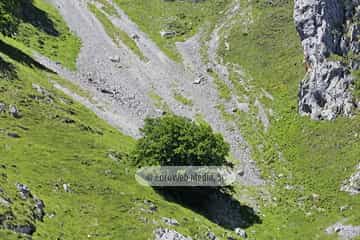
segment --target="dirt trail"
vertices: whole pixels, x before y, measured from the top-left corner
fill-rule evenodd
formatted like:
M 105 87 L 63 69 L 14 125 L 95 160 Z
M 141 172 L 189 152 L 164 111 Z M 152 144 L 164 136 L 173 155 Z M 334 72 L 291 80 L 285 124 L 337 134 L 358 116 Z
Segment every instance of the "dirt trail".
M 102 26 L 87 8 L 87 0 L 68 1 L 58 0 L 48 0 L 56 6 L 72 30 L 81 38 L 83 45 L 77 63 L 78 69 L 76 73 L 72 73 L 55 64 L 43 57 L 38 58 L 41 63 L 47 66 L 66 78 L 78 84 L 94 96 L 92 100 L 99 102 L 101 106 L 105 106 L 104 113 L 96 113 L 101 117 L 131 136 L 138 137 L 139 133 L 138 129 L 142 126 L 144 118 L 148 116 L 159 116 L 162 112 L 149 96 L 150 92 L 157 93 L 174 113 L 191 118 L 201 115 L 215 130 L 222 133 L 231 146 L 232 157 L 239 160 L 238 170 L 244 174 L 239 174 L 239 181 L 244 184 L 255 185 L 263 183 L 252 161 L 248 145 L 235 125 L 225 121 L 216 106 L 221 102 L 211 77 L 206 72 L 206 66 L 202 63 L 200 55 L 199 34 L 185 42 L 176 44 L 184 60 L 184 65 L 173 62 L 157 47 L 155 43 L 132 22 L 121 9 L 114 4 L 120 16 L 110 18 L 114 25 L 120 28 L 130 36 L 135 35 L 139 36 L 137 43 L 144 55 L 149 61 L 145 62 L 140 59 L 125 46 L 118 47 L 107 35 Z M 211 38 L 209 51 L 213 51 L 213 58 L 209 61 L 216 65 L 216 54 L 219 38 L 213 39 L 216 34 Z M 174 98 L 175 91 L 192 100 L 193 106 L 188 106 L 177 102 Z M 206 80 L 198 84 L 193 83 L 201 74 Z

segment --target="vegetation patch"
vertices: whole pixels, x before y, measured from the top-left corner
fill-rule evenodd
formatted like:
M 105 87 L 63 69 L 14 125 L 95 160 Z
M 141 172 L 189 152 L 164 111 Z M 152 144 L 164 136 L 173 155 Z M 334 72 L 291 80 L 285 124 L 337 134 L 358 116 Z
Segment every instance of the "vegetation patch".
M 251 91 L 238 87 L 236 91 L 239 97 L 248 96 L 251 106 L 258 98 L 266 107 L 274 110 L 274 115 L 271 119 L 271 126 L 266 134 L 258 123 L 256 109 L 250 109 L 249 113 L 238 112 L 226 116 L 238 124 L 251 146 L 253 155 L 261 169 L 263 177 L 274 182 L 276 187 L 268 188 L 272 195 L 272 200 L 263 202 L 262 213 L 266 216 L 261 224 L 250 227 L 249 236 L 258 239 L 334 239 L 334 236 L 329 236 L 324 233 L 324 229 L 336 222 L 346 218 L 349 222 L 358 224 L 360 208 L 356 198 L 340 191 L 340 184 L 351 175 L 358 161 L 360 139 L 356 133 L 360 131 L 360 120 L 358 116 L 350 119 L 340 118 L 332 122 L 316 122 L 304 117 L 300 117 L 297 112 L 298 90 L 299 83 L 306 73 L 302 63 L 303 53 L 293 22 L 293 1 L 278 0 L 270 2 L 255 2 L 241 1 L 242 9 L 248 9 L 252 13 L 240 14 L 237 21 L 244 22 L 244 16 L 250 15 L 252 19 L 247 28 L 243 28 L 241 24 L 235 24 L 229 32 L 228 40 L 231 46 L 231 52 L 221 48 L 219 52 L 223 57 L 226 63 L 240 65 L 244 71 L 245 76 L 251 76 L 248 82 L 252 87 Z M 275 97 L 272 102 L 262 94 L 262 88 Z M 236 74 L 231 74 L 233 82 L 242 80 Z M 340 211 L 341 206 L 351 206 L 352 210 Z M 257 234 L 251 234 L 253 229 Z
M 220 97 L 221 98 L 228 101 L 229 100 L 230 100 L 232 96 L 232 92 L 231 90 L 225 82 L 221 79 L 219 77 L 216 73 L 211 73 L 214 82 L 218 91 L 218 93 Z
M 189 119 L 174 115 L 168 114 L 159 118 L 151 118 L 145 119 L 145 125 L 141 130 L 143 137 L 137 143 L 134 154 L 134 158 L 137 165 L 147 165 L 174 166 L 220 166 L 224 164 L 229 153 L 230 147 L 224 140 L 221 134 L 215 133 L 208 124 L 202 123 L 196 123 Z
M 192 106 L 193 104 L 192 100 L 187 98 L 180 93 L 176 92 L 175 91 L 174 96 L 175 100 L 185 105 Z
M 164 99 L 160 96 L 153 90 L 151 90 L 148 94 L 150 98 L 153 102 L 155 106 L 156 107 L 164 111 L 164 112 L 171 113 L 171 109 L 170 108 Z
M 120 41 L 124 44 L 132 51 L 142 60 L 146 60 L 146 59 L 134 40 L 130 37 L 129 37 L 127 33 L 115 26 L 107 16 L 93 4 L 89 3 L 88 7 L 90 10 L 102 24 L 106 32 L 110 37 L 113 41 L 113 42 L 119 46 L 120 46 Z
M 196 1 L 174 1 L 152 0 L 114 0 L 130 17 L 140 28 L 150 36 L 152 40 L 156 42 L 160 49 L 166 53 L 170 58 L 176 61 L 180 61 L 182 56 L 176 51 L 175 42 L 184 40 L 195 34 L 204 23 L 208 21 L 212 22 L 217 18 L 231 1 L 232 0 L 218 0 Z M 170 34 L 165 37 L 161 36 L 161 32 L 168 33 Z
M 55 88 L 49 79 L 58 79 L 53 74 L 31 65 L 17 61 L 5 54 L 1 54 L 1 59 L 13 66 L 17 77 L 11 81 L 0 80 L 0 103 L 5 104 L 7 110 L 10 105 L 16 106 L 22 117 L 16 118 L 7 112 L 0 112 L 0 150 L 1 154 L 0 175 L 0 199 L 11 199 L 11 213 L 0 203 L 0 218 L 7 216 L 12 217 L 8 222 L 15 226 L 34 226 L 36 231 L 23 234 L 0 227 L 0 239 L 10 239 L 80 239 L 92 237 L 110 239 L 126 239 L 143 240 L 153 236 L 155 228 L 168 227 L 161 218 L 170 216 L 178 221 L 179 225 L 173 228 L 184 235 L 205 239 L 208 230 L 219 236 L 234 236 L 231 232 L 219 226 L 200 213 L 196 213 L 176 203 L 166 201 L 152 189 L 139 185 L 134 178 L 135 169 L 129 159 L 129 155 L 135 147 L 135 140 L 122 134 L 97 117 L 94 113 L 74 101 Z M 45 215 L 43 221 L 35 221 L 30 211 L 33 207 L 33 203 L 22 200 L 16 187 L 17 183 L 26 184 L 34 195 L 44 202 Z M 41 87 L 42 91 L 34 88 L 34 84 Z M 47 101 L 47 96 L 51 96 L 51 101 Z
M 120 17 L 120 16 L 117 11 L 115 7 L 110 3 L 109 2 L 108 0 L 95 0 L 98 2 L 102 5 L 101 9 L 107 14 L 110 16 L 113 16 Z
M 81 45 L 80 40 L 71 32 L 62 18 L 54 7 L 42 0 L 36 0 L 32 1 L 19 1 L 20 4 L 17 9 L 18 14 L 15 19 L 18 23 L 17 27 L 14 33 L 16 33 L 15 38 L 17 40 L 27 47 L 37 51 L 53 60 L 62 64 L 72 70 L 76 70 L 76 61 Z M 6 5 L 7 5 L 14 1 L 7 1 Z

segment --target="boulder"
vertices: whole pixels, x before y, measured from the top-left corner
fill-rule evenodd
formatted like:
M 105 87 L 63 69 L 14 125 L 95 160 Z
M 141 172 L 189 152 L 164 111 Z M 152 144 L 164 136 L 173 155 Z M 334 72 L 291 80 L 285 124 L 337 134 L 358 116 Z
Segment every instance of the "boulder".
M 155 240 L 192 240 L 192 238 L 183 236 L 183 235 L 179 233 L 174 230 L 172 230 L 161 228 L 159 228 L 155 230 Z
M 207 77 L 203 75 L 200 74 L 194 81 L 193 84 L 200 84 L 208 79 L 207 78 Z
M 206 236 L 208 240 L 218 240 L 218 239 L 214 233 L 212 232 L 207 232 Z
M 161 31 L 160 32 L 161 37 L 166 38 L 170 38 L 175 36 L 176 34 L 176 32 L 174 31 L 163 30 Z
M 162 217 L 162 220 L 165 224 L 174 226 L 178 226 L 179 224 L 177 220 L 172 218 Z
M 28 235 L 32 235 L 36 230 L 36 228 L 33 224 L 29 223 L 25 225 L 20 225 L 8 228 L 14 231 L 15 232 Z
M 235 228 L 234 230 L 236 234 L 242 238 L 245 238 L 243 239 L 247 238 L 247 236 L 246 231 L 240 228 Z
M 45 215 L 45 205 L 43 201 L 39 199 L 35 198 L 34 199 L 35 203 L 33 211 L 35 219 L 41 221 L 43 221 L 43 219 Z
M 109 57 L 110 61 L 115 63 L 119 63 L 121 59 L 120 60 L 120 56 L 117 55 Z
M 63 184 L 63 188 L 65 192 L 71 192 L 70 185 L 71 184 Z
M 32 193 L 31 195 L 30 189 L 24 184 L 18 183 L 17 182 L 16 187 L 19 193 L 21 198 L 25 200 L 31 198 L 32 198 Z
M 21 118 L 22 116 L 20 112 L 15 105 L 10 105 L 9 107 L 9 111 L 10 115 L 14 117 L 15 118 Z

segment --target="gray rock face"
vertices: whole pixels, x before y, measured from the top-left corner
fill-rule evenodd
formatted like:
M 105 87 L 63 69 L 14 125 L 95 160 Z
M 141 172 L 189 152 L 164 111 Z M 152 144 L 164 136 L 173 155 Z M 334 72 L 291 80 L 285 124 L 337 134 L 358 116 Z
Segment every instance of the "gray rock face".
M 10 105 L 9 107 L 9 111 L 10 115 L 14 117 L 15 118 L 21 118 L 22 116 L 20 112 L 15 105 Z
M 339 237 L 340 239 L 345 240 L 355 239 L 356 237 L 360 236 L 360 226 L 345 225 L 339 222 L 331 226 L 326 229 L 325 232 L 328 234 L 332 234 L 336 233 Z
M 183 236 L 183 235 L 179 233 L 174 230 L 172 230 L 161 228 L 159 228 L 155 230 L 155 240 L 192 240 L 192 238 Z
M 351 195 L 355 195 L 360 193 L 360 163 L 357 168 L 357 170 L 349 179 L 345 181 L 341 187 L 341 190 L 350 193 Z
M 349 1 L 331 0 L 295 0 L 295 6 L 294 17 L 297 30 L 301 39 L 304 52 L 304 59 L 307 72 L 306 76 L 300 85 L 299 98 L 299 112 L 303 115 L 309 115 L 313 119 L 321 120 L 322 119 L 330 120 L 336 118 L 338 115 L 351 116 L 353 109 L 357 107 L 351 93 L 354 79 L 351 75 L 351 71 L 359 68 L 359 62 L 355 57 L 360 51 L 360 45 L 358 41 L 360 29 L 358 22 L 360 11 L 359 7 L 360 1 L 356 0 Z M 343 60 L 341 61 L 334 60 L 335 55 L 337 59 Z

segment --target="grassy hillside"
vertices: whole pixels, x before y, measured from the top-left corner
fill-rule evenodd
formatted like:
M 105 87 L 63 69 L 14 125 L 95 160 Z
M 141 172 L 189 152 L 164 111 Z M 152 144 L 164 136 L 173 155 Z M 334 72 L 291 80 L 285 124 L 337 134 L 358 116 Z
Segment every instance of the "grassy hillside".
M 150 188 L 142 187 L 135 182 L 133 168 L 127 164 L 127 157 L 134 144 L 134 140 L 113 129 L 89 111 L 54 89 L 48 80 L 57 78 L 53 75 L 18 63 L 1 54 L 2 58 L 15 65 L 17 77 L 12 80 L 2 78 L 0 82 L 1 95 L 0 103 L 16 105 L 23 117 L 17 119 L 6 113 L 1 114 L 0 128 L 1 174 L 1 197 L 9 198 L 13 204 L 9 207 L 0 205 L 0 215 L 11 211 L 13 216 L 11 224 L 35 224 L 37 229 L 32 239 L 86 239 L 90 238 L 103 239 L 147 239 L 152 236 L 155 228 L 164 225 L 160 217 L 172 217 L 177 219 L 181 225 L 175 229 L 183 234 L 202 237 L 209 229 L 218 234 L 223 233 L 222 229 L 201 216 L 176 204 L 170 203 L 164 200 Z M 46 214 L 44 222 L 34 221 L 30 215 L 26 214 L 29 210 L 28 204 L 18 196 L 15 186 L 16 182 L 26 184 L 35 196 L 44 201 Z M 0 228 L 1 239 L 12 239 L 27 238 Z M 32 84 L 36 84 L 47 90 L 48 95 L 39 94 Z M 156 205 L 158 210 L 154 212 L 149 211 L 149 201 Z M 63 184 L 68 184 L 70 192 L 64 191 Z M 19 137 L 14 138 L 15 132 Z
M 135 140 L 120 133 L 85 108 L 54 88 L 51 81 L 55 81 L 82 95 L 86 94 L 65 80 L 58 77 L 39 64 L 31 56 L 34 49 L 71 69 L 75 68 L 76 58 L 81 43 L 69 30 L 56 10 L 42 0 L 35 0 L 30 7 L 30 15 L 16 15 L 15 27 L 10 29 L 12 37 L 0 36 L 0 239 L 29 239 L 27 235 L 21 235 L 10 229 L 22 226 L 36 226 L 32 239 L 153 239 L 153 231 L 159 227 L 167 227 L 196 239 L 209 239 L 205 236 L 210 230 L 223 239 L 234 234 L 190 209 L 168 201 L 151 189 L 137 184 L 134 178 L 135 168 L 128 163 L 129 154 L 133 149 Z M 223 44 L 219 53 L 229 65 L 234 89 L 228 89 L 220 79 L 216 79 L 221 97 L 225 102 L 233 94 L 237 94 L 240 100 L 249 99 L 251 105 L 249 114 L 240 111 L 228 113 L 220 106 L 225 118 L 238 124 L 252 148 L 253 155 L 265 179 L 272 183 L 267 186 L 272 198 L 262 201 L 258 198 L 261 211 L 261 220 L 247 229 L 248 239 L 322 239 L 337 239 L 324 233 L 325 228 L 340 220 L 346 219 L 345 224 L 360 225 L 360 198 L 339 191 L 341 183 L 354 172 L 360 153 L 360 117 L 341 118 L 331 122 L 315 122 L 297 114 L 297 94 L 299 82 L 305 74 L 302 62 L 303 54 L 292 18 L 293 1 L 283 0 L 250 2 L 241 0 L 242 12 L 231 29 L 225 31 L 230 51 Z M 166 2 L 161 0 L 115 0 L 131 18 L 173 59 L 180 60 L 173 44 L 192 35 L 209 19 L 211 23 L 231 0 L 212 0 L 196 3 L 189 1 Z M 16 187 L 17 183 L 27 184 L 34 196 L 44 201 L 46 214 L 42 222 L 34 213 L 34 199 L 22 199 Z M 267 111 L 271 124 L 266 132 L 257 116 L 256 100 L 260 101 Z M 239 199 L 248 194 L 259 197 L 262 189 L 235 186 Z M 180 34 L 172 38 L 162 38 L 159 32 L 166 27 L 176 29 Z M 179 226 L 167 226 L 162 220 L 162 216 L 178 219 Z M 189 100 L 174 92 L 177 101 L 192 104 Z M 116 14 L 109 4 L 102 9 L 109 15 Z M 150 92 L 152 99 L 160 105 L 164 105 L 163 100 Z M 20 114 L 8 112 L 15 105 Z M 270 98 L 264 91 L 269 92 L 275 99 Z M 237 64 L 241 67 L 242 73 L 238 72 Z M 0 5 L 0 11 L 8 11 Z
M 140 185 L 135 181 L 134 174 L 136 169 L 128 163 L 128 157 L 134 146 L 135 141 L 112 128 L 90 111 L 53 87 L 52 80 L 80 94 L 85 94 L 75 86 L 55 75 L 31 58 L 32 49 L 39 50 L 50 58 L 57 59 L 69 67 L 73 67 L 79 47 L 78 41 L 69 31 L 55 10 L 41 1 L 35 1 L 34 6 L 42 9 L 50 21 L 58 21 L 54 28 L 58 32 L 57 36 L 52 36 L 37 25 L 26 23 L 18 28 L 16 38 L 0 36 L 0 239 L 29 239 L 29 235 L 21 235 L 15 231 L 21 227 L 36 227 L 31 239 L 152 239 L 155 228 L 162 227 L 173 229 L 194 239 L 205 239 L 209 230 L 217 235 L 229 236 L 233 234 L 210 221 L 205 217 L 177 204 L 165 200 L 152 189 Z M 46 215 L 42 221 L 35 217 L 35 199 L 40 199 L 44 202 Z M 34 197 L 23 199 L 15 185 L 19 183 L 27 185 Z M 169 217 L 177 219 L 179 226 L 168 226 L 162 221 L 161 217 Z M 67 45 L 67 51 L 63 51 L 63 40 L 61 36 L 66 36 L 68 41 L 76 43 Z M 40 38 L 44 41 L 43 48 L 36 43 Z M 27 36 L 26 29 L 30 29 L 33 34 Z M 16 113 L 10 113 L 14 106 L 18 109 Z
M 211 0 L 195 2 L 193 1 L 174 1 L 152 0 L 114 0 L 129 16 L 140 28 L 140 29 L 148 34 L 152 40 L 156 42 L 160 49 L 164 51 L 169 57 L 179 62 L 181 58 L 175 47 L 175 42 L 184 40 L 196 33 L 205 22 L 215 20 L 217 16 L 221 15 L 223 11 L 231 0 Z M 175 36 L 167 38 L 168 37 L 162 37 L 160 32 L 164 30 L 165 31 L 176 32 Z
M 78 55 L 81 43 L 80 40 L 71 33 L 59 14 L 50 4 L 40 0 L 34 0 L 30 1 L 24 0 L 18 1 L 0 1 L 0 11 L 2 16 L 0 19 L 0 26 L 2 30 L 0 32 L 8 36 L 11 36 L 26 46 L 49 57 L 49 58 L 62 64 L 72 70 L 76 69 L 76 56 Z
M 234 71 L 230 74 L 235 87 L 233 91 L 242 99 L 244 95 L 249 96 L 252 104 L 258 99 L 264 104 L 266 108 L 274 110 L 269 131 L 265 133 L 257 117 L 258 108 L 253 107 L 250 114 L 238 113 L 225 115 L 228 119 L 236 121 L 246 134 L 247 139 L 251 143 L 254 155 L 265 177 L 272 180 L 276 185 L 270 189 L 273 199 L 272 204 L 264 203 L 263 208 L 264 219 L 263 224 L 254 226 L 256 239 L 332 239 L 336 236 L 325 236 L 324 229 L 339 220 L 347 219 L 347 223 L 359 225 L 360 221 L 360 203 L 359 198 L 339 191 L 342 181 L 350 176 L 355 170 L 355 165 L 359 163 L 360 145 L 359 133 L 360 129 L 360 119 L 358 115 L 353 118 L 341 118 L 331 122 L 315 122 L 305 117 L 300 117 L 297 113 L 297 96 L 299 83 L 305 74 L 304 67 L 302 63 L 303 55 L 301 45 L 294 26 L 292 17 L 293 11 L 293 1 L 279 0 L 268 2 L 261 1 L 251 2 L 241 1 L 243 13 L 239 15 L 237 22 L 229 32 L 228 40 L 231 50 L 227 51 L 224 45 L 219 54 L 231 65 L 236 64 L 240 65 L 243 72 L 241 76 Z M 254 87 L 250 90 L 246 90 L 239 80 L 246 79 L 246 83 Z M 262 88 L 274 96 L 274 102 L 264 95 Z M 340 210 L 344 205 L 346 210 Z

